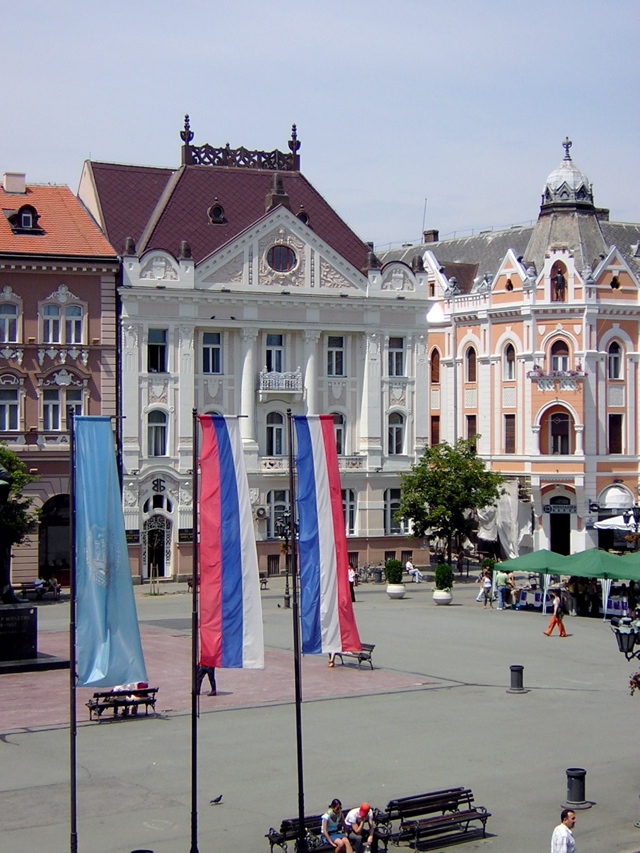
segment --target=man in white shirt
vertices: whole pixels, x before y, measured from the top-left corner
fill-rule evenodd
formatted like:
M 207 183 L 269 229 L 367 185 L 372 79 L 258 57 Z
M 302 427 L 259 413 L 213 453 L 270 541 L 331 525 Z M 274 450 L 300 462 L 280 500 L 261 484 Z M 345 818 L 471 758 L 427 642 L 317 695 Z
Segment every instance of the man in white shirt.
M 366 843 L 370 848 L 373 843 L 374 839 L 375 826 L 373 818 L 373 811 L 368 803 L 362 803 L 360 807 L 352 809 L 348 812 L 345 818 L 345 824 L 349 838 L 354 840 L 355 853 L 360 853 L 363 849 L 365 834 L 365 825 L 368 825 L 368 833 Z
M 405 569 L 413 578 L 413 582 L 419 583 L 424 578 L 424 574 L 420 572 L 417 568 L 415 568 L 410 558 L 405 563 Z
M 574 811 L 570 809 L 564 809 L 561 813 L 561 823 L 554 829 L 551 841 L 551 853 L 575 853 L 576 847 L 572 830 L 576 822 L 576 816 Z

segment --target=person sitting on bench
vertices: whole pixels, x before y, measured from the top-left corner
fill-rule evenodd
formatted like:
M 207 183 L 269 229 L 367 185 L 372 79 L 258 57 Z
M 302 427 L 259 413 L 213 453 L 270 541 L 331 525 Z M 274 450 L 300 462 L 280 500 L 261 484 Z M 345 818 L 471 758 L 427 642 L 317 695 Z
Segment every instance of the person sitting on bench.
M 369 804 L 365 802 L 361 804 L 359 808 L 353 808 L 347 814 L 344 821 L 349 836 L 355 836 L 355 853 L 362 853 L 366 838 L 366 843 L 370 848 L 373 843 L 375 826 L 373 818 L 373 812 Z M 368 833 L 365 831 L 368 825 Z
M 326 813 L 322 815 L 322 833 L 329 845 L 342 853 L 353 853 L 353 849 L 349 840 L 344 831 L 344 823 L 342 815 L 342 802 L 338 799 L 333 799 Z

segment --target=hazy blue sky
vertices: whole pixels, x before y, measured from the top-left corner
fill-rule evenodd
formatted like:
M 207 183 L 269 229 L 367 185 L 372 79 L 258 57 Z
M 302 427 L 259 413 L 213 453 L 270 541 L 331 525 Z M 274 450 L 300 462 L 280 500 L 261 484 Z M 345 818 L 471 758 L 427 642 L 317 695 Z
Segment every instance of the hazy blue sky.
M 1 0 L 3 82 L 0 94 L 3 123 L 0 170 L 25 171 L 30 182 L 68 183 L 75 192 L 84 159 L 177 167 L 183 114 L 189 112 L 196 143 L 285 150 L 291 124 L 297 122 L 303 172 L 362 238 L 380 247 L 420 238 L 426 197 L 426 225 L 447 233 L 524 223 L 537 217 L 545 177 L 561 162 L 565 135 L 573 139 L 572 157 L 593 183 L 596 204 L 611 208 L 612 220 L 640 220 L 638 137 L 639 0 L 321 0 L 225 0 L 107 0 L 101 3 L 84 0 Z

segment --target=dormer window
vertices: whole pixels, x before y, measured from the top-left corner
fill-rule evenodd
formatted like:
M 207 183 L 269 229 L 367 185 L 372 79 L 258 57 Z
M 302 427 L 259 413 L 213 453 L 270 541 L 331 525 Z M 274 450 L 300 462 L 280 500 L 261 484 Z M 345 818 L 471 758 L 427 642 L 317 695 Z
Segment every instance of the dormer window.
M 207 211 L 209 220 L 211 224 L 225 224 L 227 221 L 225 216 L 225 212 L 223 206 L 219 202 L 218 198 L 216 197 L 212 206 Z
M 38 226 L 39 215 L 36 209 L 31 205 L 24 205 L 17 210 L 9 211 L 4 211 L 11 226 L 13 233 L 20 234 L 28 233 L 33 234 L 43 234 L 44 232 L 42 228 Z

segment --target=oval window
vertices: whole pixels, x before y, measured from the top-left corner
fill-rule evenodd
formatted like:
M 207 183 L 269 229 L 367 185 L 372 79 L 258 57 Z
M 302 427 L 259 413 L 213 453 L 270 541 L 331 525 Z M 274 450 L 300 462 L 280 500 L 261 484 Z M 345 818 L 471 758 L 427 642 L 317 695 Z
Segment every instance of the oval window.
M 296 257 L 295 253 L 290 247 L 283 245 L 275 245 L 268 250 L 267 257 L 267 263 L 274 271 L 281 272 L 288 272 L 296 265 Z

